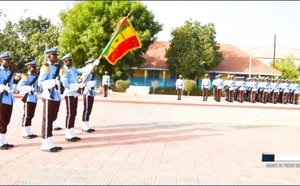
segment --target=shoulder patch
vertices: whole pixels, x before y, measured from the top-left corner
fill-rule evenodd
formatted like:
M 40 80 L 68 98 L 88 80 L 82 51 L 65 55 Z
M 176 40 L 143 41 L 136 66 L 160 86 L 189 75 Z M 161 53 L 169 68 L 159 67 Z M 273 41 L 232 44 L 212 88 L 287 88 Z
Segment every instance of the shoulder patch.
M 23 81 L 28 81 L 28 74 L 23 74 L 23 78 L 22 76 Z
M 42 70 L 48 72 L 50 72 L 50 68 L 48 63 L 46 63 L 42 66 Z
M 60 75 L 65 75 L 66 73 L 64 68 L 63 67 L 60 71 Z

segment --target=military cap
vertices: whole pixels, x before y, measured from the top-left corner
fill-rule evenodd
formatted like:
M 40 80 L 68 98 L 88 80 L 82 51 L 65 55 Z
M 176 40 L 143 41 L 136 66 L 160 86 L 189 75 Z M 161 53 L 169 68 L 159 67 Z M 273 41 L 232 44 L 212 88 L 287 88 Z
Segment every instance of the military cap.
M 94 62 L 94 58 L 90 59 L 85 62 L 86 65 Z
M 33 61 L 26 63 L 25 62 L 25 66 L 30 65 L 36 65 L 36 60 L 33 60 Z
M 179 75 L 179 78 L 183 76 L 181 75 Z M 108 72 L 106 71 L 105 71 L 106 73 Z
M 107 70 L 106 72 L 105 70 L 105 74 L 108 74 Z M 182 75 L 178 76 L 181 77 L 182 77 Z
M 44 52 L 46 54 L 57 54 L 58 47 L 54 47 L 50 49 L 49 49 Z
M 0 58 L 1 60 L 4 59 L 2 60 L 7 59 L 12 59 L 10 55 L 10 53 L 11 52 L 8 51 L 4 52 L 4 53 L 0 55 Z
M 68 54 L 64 55 L 66 56 L 63 56 L 61 60 L 73 59 L 72 58 L 71 53 Z

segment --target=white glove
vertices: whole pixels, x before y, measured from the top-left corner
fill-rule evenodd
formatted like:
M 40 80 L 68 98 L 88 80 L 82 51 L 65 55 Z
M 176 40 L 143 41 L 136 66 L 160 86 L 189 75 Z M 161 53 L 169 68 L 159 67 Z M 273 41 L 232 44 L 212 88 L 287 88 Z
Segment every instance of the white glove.
M 69 87 L 69 90 L 72 91 L 77 91 L 79 88 L 80 84 L 76 83 L 71 83 Z
M 97 66 L 99 63 L 100 62 L 98 58 L 97 61 L 96 59 L 93 63 L 94 66 Z
M 79 86 L 81 88 L 82 88 L 86 85 L 84 83 L 80 83 Z
M 2 84 L 0 84 L 0 92 L 3 92 L 4 90 L 4 85 Z
M 5 91 L 10 92 L 10 87 L 7 85 L 5 85 L 4 88 Z
M 33 91 L 33 87 L 28 85 L 24 86 L 26 85 L 22 86 L 21 86 L 19 90 L 20 94 L 25 94 L 31 92 L 29 91 Z
M 90 81 L 88 82 L 87 83 L 87 88 L 90 89 L 90 88 L 95 86 L 95 81 Z
M 46 80 L 42 82 L 42 87 L 44 90 L 49 89 L 53 87 L 54 87 L 56 82 L 55 83 L 55 79 L 49 79 L 51 80 Z

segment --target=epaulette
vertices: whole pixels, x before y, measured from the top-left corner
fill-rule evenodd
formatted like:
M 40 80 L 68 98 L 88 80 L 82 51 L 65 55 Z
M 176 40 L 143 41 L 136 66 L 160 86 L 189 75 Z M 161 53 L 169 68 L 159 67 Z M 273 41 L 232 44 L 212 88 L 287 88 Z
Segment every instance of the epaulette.
M 66 73 L 64 68 L 63 67 L 60 71 L 60 75 L 65 75 L 65 73 Z
M 42 70 L 48 72 L 50 72 L 50 68 L 48 63 L 46 63 L 42 66 Z
M 23 74 L 23 78 L 22 76 L 23 81 L 28 81 L 29 77 L 28 79 L 28 74 L 24 73 L 26 74 Z

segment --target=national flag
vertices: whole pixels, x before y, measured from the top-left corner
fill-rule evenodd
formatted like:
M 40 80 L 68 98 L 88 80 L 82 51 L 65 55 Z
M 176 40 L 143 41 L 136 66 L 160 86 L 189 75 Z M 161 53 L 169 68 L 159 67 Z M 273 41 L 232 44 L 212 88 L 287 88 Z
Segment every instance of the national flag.
M 121 58 L 131 50 L 138 48 L 141 48 L 141 44 L 137 35 L 134 29 L 131 24 L 127 18 L 128 17 L 124 17 L 119 23 L 111 39 L 102 52 L 103 55 L 108 61 L 110 64 L 115 65 L 117 61 Z

